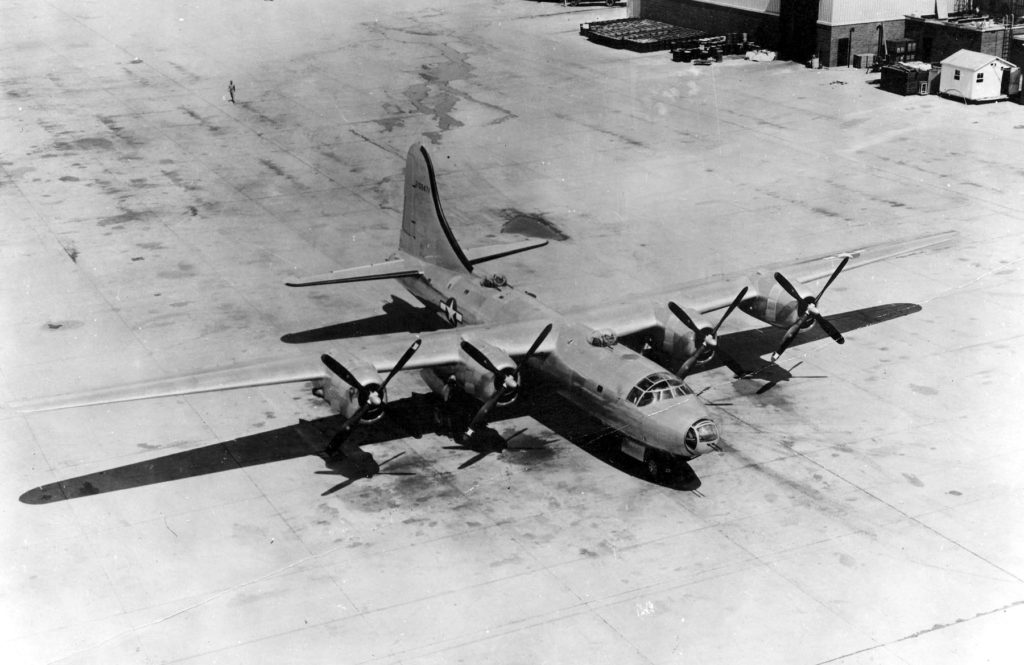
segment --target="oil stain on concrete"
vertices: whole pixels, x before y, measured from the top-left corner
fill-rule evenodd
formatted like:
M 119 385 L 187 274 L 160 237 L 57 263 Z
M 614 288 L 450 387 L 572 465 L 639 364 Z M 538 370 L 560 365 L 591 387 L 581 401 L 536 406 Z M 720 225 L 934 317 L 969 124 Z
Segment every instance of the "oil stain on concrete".
M 564 233 L 559 227 L 539 213 L 528 213 L 512 208 L 506 208 L 497 211 L 498 215 L 506 221 L 501 228 L 501 233 L 516 234 L 536 238 L 561 241 L 568 240 L 570 236 Z

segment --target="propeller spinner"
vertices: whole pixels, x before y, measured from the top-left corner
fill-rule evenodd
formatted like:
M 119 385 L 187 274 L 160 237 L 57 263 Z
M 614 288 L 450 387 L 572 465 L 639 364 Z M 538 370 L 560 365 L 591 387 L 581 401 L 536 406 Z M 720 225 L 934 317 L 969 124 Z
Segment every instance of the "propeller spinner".
M 724 322 L 742 301 L 749 289 L 745 286 L 737 295 L 714 328 L 708 327 L 698 328 L 686 312 L 674 302 L 669 302 L 668 306 L 671 312 L 688 328 L 694 333 L 694 341 L 696 349 L 683 363 L 677 373 L 680 378 L 684 378 L 693 368 L 698 361 L 707 361 L 717 352 L 728 365 L 732 366 L 734 362 L 718 347 L 717 333 Z
M 771 356 L 771 362 L 775 362 L 794 340 L 800 331 L 808 326 L 811 321 L 816 323 L 831 337 L 839 344 L 843 344 L 845 340 L 840 332 L 819 313 L 818 305 L 823 295 L 847 264 L 850 259 L 847 255 L 839 264 L 823 287 L 815 297 L 801 296 L 789 281 L 778 271 L 774 275 L 776 282 L 792 297 L 798 302 L 798 311 L 800 315 L 796 322 L 788 328 L 778 348 Z
M 500 400 L 517 389 L 521 370 L 528 360 L 532 357 L 551 331 L 554 325 L 548 323 L 535 340 L 527 352 L 520 360 L 514 369 L 499 370 L 480 350 L 467 340 L 463 340 L 461 344 L 462 349 L 474 360 L 494 375 L 495 379 L 495 392 L 480 408 L 468 425 L 465 437 L 471 437 L 476 429 L 484 422 L 488 414 Z

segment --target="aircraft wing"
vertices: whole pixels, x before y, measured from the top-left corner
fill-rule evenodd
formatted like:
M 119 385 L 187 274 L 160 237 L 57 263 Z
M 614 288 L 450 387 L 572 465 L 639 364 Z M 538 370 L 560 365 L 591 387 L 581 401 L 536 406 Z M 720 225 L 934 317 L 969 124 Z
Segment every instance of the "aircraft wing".
M 8 404 L 13 409 L 24 412 L 48 411 L 77 407 L 299 382 L 324 380 L 331 374 L 319 359 L 320 353 L 310 350 L 307 355 L 246 363 L 193 374 L 155 379 L 88 391 L 50 396 Z M 430 332 L 418 336 L 406 333 L 352 339 L 342 347 L 344 352 L 372 365 L 378 372 L 385 374 L 390 371 L 417 337 L 422 340 L 421 346 L 403 369 L 415 369 L 457 363 L 460 359 L 460 342 L 464 338 L 474 342 L 484 342 L 500 348 L 513 357 L 525 355 L 547 321 L 527 321 L 503 326 L 474 326 Z M 551 335 L 538 350 L 541 355 L 554 349 L 555 343 Z
M 313 353 L 308 358 L 298 357 L 242 364 L 199 373 L 131 383 L 114 387 L 38 398 L 8 404 L 15 410 L 26 412 L 46 411 L 85 406 L 200 393 L 323 379 L 327 374 L 327 370 Z
M 843 258 L 850 257 L 845 271 L 866 266 L 877 262 L 909 255 L 927 249 L 933 249 L 951 244 L 959 234 L 955 230 L 915 238 L 892 242 L 886 242 L 854 248 L 817 257 L 766 268 L 759 271 L 769 275 L 777 271 L 783 272 L 791 281 L 807 283 L 829 276 Z M 711 309 L 717 309 L 728 306 L 728 301 Z
M 749 287 L 745 300 L 768 295 L 757 292 L 755 283 L 761 275 L 771 276 L 776 271 L 781 272 L 794 283 L 808 283 L 829 276 L 844 257 L 849 257 L 846 271 L 879 262 L 950 244 L 958 235 L 955 230 L 911 239 L 850 248 L 811 258 L 784 263 L 777 263 L 681 284 L 669 290 L 635 296 L 615 303 L 591 308 L 570 311 L 565 314 L 597 329 L 608 329 L 620 336 L 633 334 L 659 326 L 659 314 L 664 312 L 668 301 L 673 301 L 704 314 L 728 307 L 743 287 Z

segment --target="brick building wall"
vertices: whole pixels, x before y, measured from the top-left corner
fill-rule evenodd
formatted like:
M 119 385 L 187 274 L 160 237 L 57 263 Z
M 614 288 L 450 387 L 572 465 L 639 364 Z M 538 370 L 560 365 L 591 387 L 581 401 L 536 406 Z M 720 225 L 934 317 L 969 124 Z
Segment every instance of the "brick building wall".
M 1013 61 L 1012 35 L 1002 28 L 980 29 L 931 21 L 910 16 L 906 20 L 906 37 L 917 41 L 920 60 L 938 62 L 961 49 L 965 49 L 1006 58 Z M 1017 35 L 1024 34 L 1024 26 L 1019 26 L 1013 29 Z
M 1024 37 L 1017 35 L 1012 41 L 1009 60 L 1014 64 L 1024 70 Z
M 905 21 L 902 19 L 836 26 L 818 25 L 818 54 L 822 65 L 831 67 L 852 65 L 852 56 L 859 54 L 878 54 L 880 42 L 879 27 L 881 25 L 881 44 L 888 40 L 905 38 Z
M 982 31 L 960 28 L 950 24 L 941 25 L 912 18 L 907 18 L 906 23 L 906 35 L 908 39 L 913 39 L 917 42 L 919 55 L 923 61 L 938 62 L 961 49 L 983 52 Z

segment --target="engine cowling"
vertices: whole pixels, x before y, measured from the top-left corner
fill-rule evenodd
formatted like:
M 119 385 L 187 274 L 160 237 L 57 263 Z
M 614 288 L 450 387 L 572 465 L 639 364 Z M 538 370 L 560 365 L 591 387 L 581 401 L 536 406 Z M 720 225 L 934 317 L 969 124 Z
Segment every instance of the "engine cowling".
M 746 300 L 738 307 L 747 314 L 761 321 L 780 328 L 790 328 L 806 311 L 807 301 L 812 300 L 812 296 L 804 296 L 801 301 L 797 301 L 784 290 L 771 275 L 759 274 L 750 281 L 755 285 L 755 289 L 758 294 L 762 294 Z M 809 318 L 803 327 L 805 329 L 814 325 L 814 320 Z
M 346 418 L 351 418 L 370 398 L 372 392 L 378 395 L 380 402 L 366 409 L 359 421 L 363 423 L 374 423 L 383 416 L 387 399 L 386 389 L 380 388 L 384 380 L 372 365 L 344 351 L 332 351 L 331 356 L 339 360 L 359 383 L 363 386 L 363 390 L 357 389 L 331 373 L 314 387 L 314 393 L 326 401 L 332 409 Z
M 698 313 L 687 308 L 683 308 L 701 333 L 695 333 L 678 318 L 670 312 L 666 312 L 660 319 L 660 332 L 652 341 L 656 350 L 665 355 L 673 365 L 678 365 L 696 353 L 703 343 L 703 336 L 709 333 L 714 327 Z M 696 365 L 704 365 L 714 357 L 715 349 L 710 346 L 704 346 L 701 351 L 696 361 Z
M 485 343 L 474 343 L 474 345 L 498 371 L 497 375 L 484 367 L 468 355 L 464 350 L 460 350 L 460 361 L 449 374 L 453 377 L 455 386 L 480 401 L 485 402 L 491 398 L 499 391 L 505 390 L 496 404 L 503 406 L 510 404 L 516 400 L 519 392 L 518 385 L 511 389 L 505 389 L 506 382 L 515 375 L 516 365 L 504 351 Z

